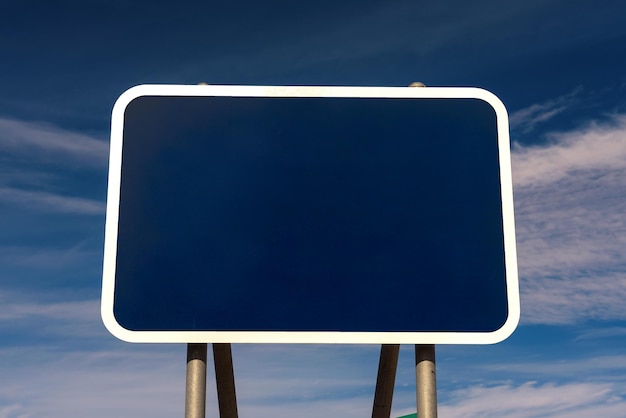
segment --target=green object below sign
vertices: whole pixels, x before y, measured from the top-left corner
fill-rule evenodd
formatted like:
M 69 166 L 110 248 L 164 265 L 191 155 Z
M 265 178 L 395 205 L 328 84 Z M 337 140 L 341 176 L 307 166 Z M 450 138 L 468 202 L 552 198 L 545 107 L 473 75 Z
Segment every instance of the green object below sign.
M 397 418 L 417 418 L 417 413 L 412 413 L 414 414 L 405 415 Z

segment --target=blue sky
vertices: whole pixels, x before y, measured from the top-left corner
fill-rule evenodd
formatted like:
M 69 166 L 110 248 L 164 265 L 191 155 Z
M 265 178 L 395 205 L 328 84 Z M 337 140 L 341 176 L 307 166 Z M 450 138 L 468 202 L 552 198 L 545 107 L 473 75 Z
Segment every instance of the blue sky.
M 370 85 L 403 86 L 417 80 L 431 86 L 473 86 L 486 88 L 499 96 L 510 112 L 522 314 L 520 327 L 506 342 L 491 346 L 438 346 L 438 385 L 441 417 L 622 417 L 626 408 L 626 254 L 626 196 L 626 33 L 623 2 L 559 1 L 389 2 L 245 2 L 73 1 L 3 1 L 0 17 L 0 354 L 0 418 L 91 416 L 167 417 L 183 413 L 185 345 L 128 344 L 115 339 L 101 325 L 99 306 L 110 113 L 114 101 L 126 88 L 143 83 Z M 375 346 L 339 346 L 237 345 L 233 347 L 241 416 L 324 416 L 360 417 L 370 415 L 379 348 Z M 402 346 L 392 416 L 415 411 L 412 347 Z M 209 412 L 215 413 L 215 394 L 209 386 Z

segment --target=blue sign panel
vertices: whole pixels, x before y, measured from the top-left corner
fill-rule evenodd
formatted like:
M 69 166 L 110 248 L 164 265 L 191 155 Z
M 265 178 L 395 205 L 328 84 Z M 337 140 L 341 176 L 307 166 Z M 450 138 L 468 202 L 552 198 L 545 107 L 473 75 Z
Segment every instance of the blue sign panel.
M 117 336 L 128 341 L 199 342 L 489 343 L 504 339 L 515 329 L 519 316 L 507 121 L 504 107 L 493 95 L 480 89 L 197 86 L 140 86 L 126 92 L 117 102 L 113 116 L 102 310 L 105 324 Z

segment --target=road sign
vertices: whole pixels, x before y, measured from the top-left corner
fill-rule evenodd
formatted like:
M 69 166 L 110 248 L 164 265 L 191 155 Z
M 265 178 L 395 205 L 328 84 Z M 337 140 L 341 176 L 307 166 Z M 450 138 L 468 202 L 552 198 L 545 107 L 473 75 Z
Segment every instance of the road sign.
M 501 101 L 485 90 L 470 88 L 311 87 L 141 85 L 122 94 L 113 108 L 101 315 L 106 326 L 116 337 L 133 342 L 186 342 L 395 343 L 495 343 L 511 334 L 520 320 L 507 113 Z

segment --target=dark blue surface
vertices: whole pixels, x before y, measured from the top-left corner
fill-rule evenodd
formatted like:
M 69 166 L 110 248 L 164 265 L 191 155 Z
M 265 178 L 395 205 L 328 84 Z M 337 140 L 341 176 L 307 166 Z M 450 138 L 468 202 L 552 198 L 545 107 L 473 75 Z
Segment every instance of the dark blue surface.
M 114 315 L 121 326 L 131 330 L 468 331 L 488 332 L 500 328 L 507 318 L 506 291 L 496 125 L 496 114 L 488 103 L 474 99 L 233 98 L 223 97 L 139 97 L 128 105 L 125 117 Z

